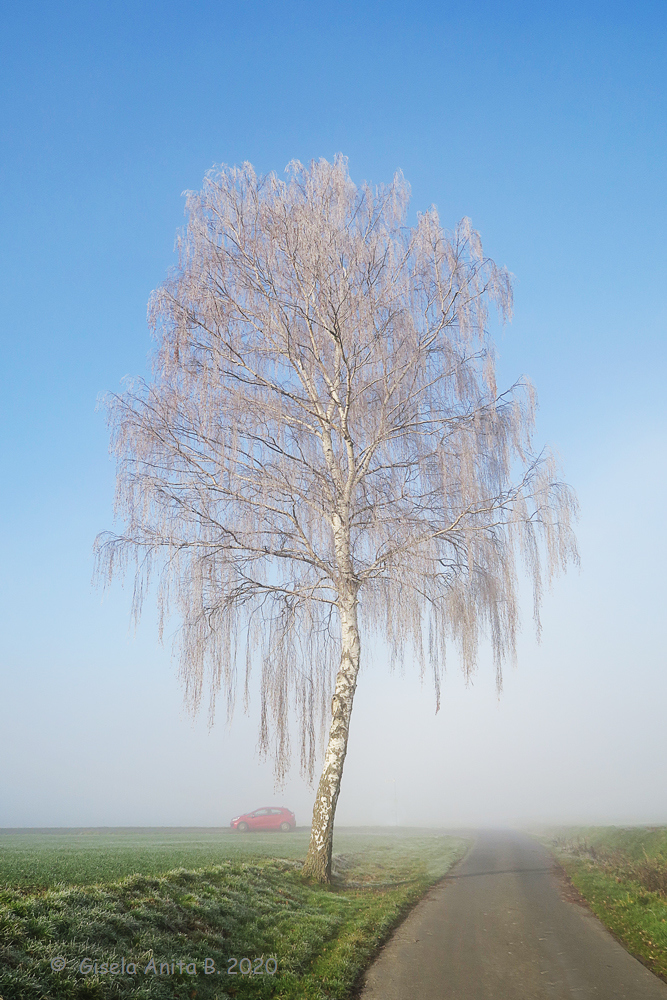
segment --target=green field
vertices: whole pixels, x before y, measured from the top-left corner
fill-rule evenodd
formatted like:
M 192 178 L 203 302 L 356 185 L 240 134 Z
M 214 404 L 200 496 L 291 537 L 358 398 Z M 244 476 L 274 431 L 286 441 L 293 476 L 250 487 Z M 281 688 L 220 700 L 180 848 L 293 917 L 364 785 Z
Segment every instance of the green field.
M 46 832 L 0 832 L 0 885 L 20 885 L 46 887 L 58 884 L 75 885 L 118 879 L 139 872 L 145 875 L 158 875 L 175 868 L 198 868 L 218 864 L 223 860 L 249 860 L 254 858 L 279 857 L 295 860 L 304 858 L 308 842 L 308 832 L 302 831 L 287 835 L 276 833 L 238 835 L 227 829 L 178 830 L 152 829 L 52 831 Z
M 667 981 L 667 827 L 573 827 L 548 830 L 540 838 L 552 851 L 592 910 L 625 947 L 656 974 Z
M 308 833 L 234 835 L 227 831 L 152 831 L 0 832 L 0 997 L 4 1000 L 36 1000 L 44 998 L 217 998 L 347 998 L 375 951 L 407 909 L 464 853 L 465 841 L 427 831 L 336 831 L 333 886 L 314 886 L 301 878 L 300 865 L 308 845 Z M 52 971 L 51 959 L 63 957 L 67 963 L 64 971 Z

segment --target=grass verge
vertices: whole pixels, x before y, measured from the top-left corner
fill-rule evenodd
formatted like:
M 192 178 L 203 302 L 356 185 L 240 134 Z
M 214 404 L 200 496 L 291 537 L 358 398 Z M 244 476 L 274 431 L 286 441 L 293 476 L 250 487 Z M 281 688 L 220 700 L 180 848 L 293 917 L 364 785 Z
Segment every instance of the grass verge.
M 663 980 L 667 981 L 667 828 L 569 828 L 549 831 L 540 838 L 552 851 L 593 912 L 627 949 Z
M 159 873 L 146 841 L 149 874 L 139 872 L 125 877 L 86 883 L 21 884 L 17 879 L 0 889 L 0 997 L 7 1000 L 138 998 L 208 1000 L 259 998 L 345 1000 L 380 944 L 408 909 L 465 851 L 464 841 L 442 836 L 337 836 L 336 879 L 330 888 L 311 885 L 300 876 L 300 860 L 261 858 L 243 861 L 237 857 L 197 869 L 178 868 Z M 64 971 L 53 971 L 50 963 L 57 958 L 67 959 Z M 274 849 L 284 846 L 282 839 L 273 838 Z M 248 837 L 248 853 L 257 849 Z M 237 854 L 242 846 L 237 839 L 233 845 Z M 27 865 L 33 876 L 39 865 Z

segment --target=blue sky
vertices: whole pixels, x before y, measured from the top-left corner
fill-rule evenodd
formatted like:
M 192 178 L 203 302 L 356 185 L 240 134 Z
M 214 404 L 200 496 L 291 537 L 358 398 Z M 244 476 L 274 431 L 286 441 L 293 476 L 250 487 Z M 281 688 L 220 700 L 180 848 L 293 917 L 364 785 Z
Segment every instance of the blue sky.
M 515 320 L 498 338 L 501 383 L 527 373 L 539 393 L 538 438 L 555 446 L 581 501 L 582 571 L 569 574 L 545 600 L 545 639 L 536 648 L 529 627 L 500 703 L 484 656 L 475 685 L 467 689 L 449 672 L 440 717 L 414 676 L 387 678 L 377 664 L 362 678 L 339 816 L 347 822 L 392 822 L 393 780 L 404 785 L 400 819 L 421 822 L 513 821 L 532 818 L 667 822 L 663 771 L 667 693 L 664 633 L 667 224 L 665 199 L 667 6 L 656 3 L 339 3 L 324 9 L 310 3 L 211 2 L 4 4 L 0 34 L 0 321 L 1 353 L 0 643 L 0 826 L 114 823 L 226 823 L 238 810 L 274 800 L 270 768 L 255 755 L 257 714 L 211 731 L 185 717 L 169 651 L 159 646 L 150 610 L 135 637 L 128 632 L 129 594 L 116 586 L 104 600 L 91 587 L 93 538 L 112 523 L 113 477 L 98 394 L 117 388 L 123 375 L 144 373 L 150 344 L 145 317 L 147 297 L 173 264 L 174 237 L 183 220 L 183 190 L 197 188 L 213 163 L 251 161 L 259 171 L 283 170 L 288 160 L 347 154 L 353 179 L 385 182 L 400 168 L 413 187 L 412 213 L 436 203 L 445 226 L 470 215 L 490 254 L 515 274 Z M 294 774 L 285 793 L 305 823 L 313 794 Z M 377 752 L 390 732 L 394 757 Z M 368 790 L 369 767 L 377 774 L 376 794 Z

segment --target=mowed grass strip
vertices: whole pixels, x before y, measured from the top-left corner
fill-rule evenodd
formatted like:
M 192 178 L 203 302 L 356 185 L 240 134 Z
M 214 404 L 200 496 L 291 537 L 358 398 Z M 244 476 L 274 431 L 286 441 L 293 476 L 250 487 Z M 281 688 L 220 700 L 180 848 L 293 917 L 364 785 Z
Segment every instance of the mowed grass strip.
M 551 832 L 542 840 L 550 846 L 573 883 L 596 915 L 630 952 L 662 979 L 667 980 L 667 827 L 649 828 L 571 828 Z
M 463 841 L 443 836 L 390 838 L 342 835 L 336 841 L 347 850 L 337 856 L 337 879 L 333 887 L 317 887 L 302 879 L 299 862 L 287 859 L 233 860 L 195 870 L 177 869 L 155 876 L 138 873 L 122 879 L 85 885 L 13 886 L 0 890 L 0 996 L 5 1000 L 132 997 L 137 998 L 293 998 L 346 998 L 380 943 L 408 908 L 466 849 Z M 54 972 L 49 963 L 60 955 L 68 960 L 64 972 Z M 120 967 L 133 963 L 134 973 L 111 973 L 111 962 Z M 257 975 L 241 975 L 242 968 L 259 970 Z

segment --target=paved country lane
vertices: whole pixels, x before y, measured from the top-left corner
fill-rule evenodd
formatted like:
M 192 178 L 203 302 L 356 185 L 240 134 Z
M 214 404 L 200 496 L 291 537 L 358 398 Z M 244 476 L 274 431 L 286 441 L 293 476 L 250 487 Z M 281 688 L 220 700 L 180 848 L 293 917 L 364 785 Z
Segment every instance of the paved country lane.
M 443 882 L 432 889 L 397 930 L 367 974 L 361 1000 L 590 1000 L 667 1000 L 667 986 L 624 950 L 585 907 L 565 899 L 549 853 L 526 835 L 507 832 L 478 833 L 471 851 Z

